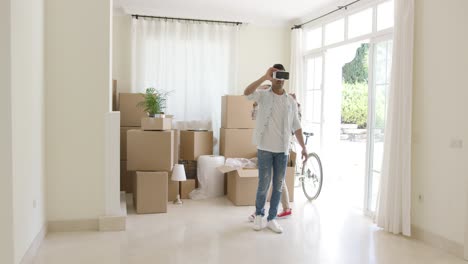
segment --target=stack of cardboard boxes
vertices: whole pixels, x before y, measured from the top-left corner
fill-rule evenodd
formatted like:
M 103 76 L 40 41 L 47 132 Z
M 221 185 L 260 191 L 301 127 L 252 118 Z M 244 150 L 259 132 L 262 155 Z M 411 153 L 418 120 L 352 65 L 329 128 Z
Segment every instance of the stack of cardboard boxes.
M 121 118 L 120 125 L 120 161 L 121 159 L 120 179 L 121 191 L 125 191 L 127 193 L 133 193 L 134 172 L 127 172 L 127 131 L 134 129 L 140 129 L 141 123 L 141 118 L 146 116 L 143 108 L 137 107 L 137 104 L 144 99 L 142 95 L 138 93 L 119 93 L 119 109 Z
M 213 131 L 187 130 L 189 131 L 180 131 L 180 157 L 179 164 L 183 164 L 186 172 L 187 181 L 181 183 L 181 199 L 189 199 L 189 193 L 198 186 L 197 177 L 197 159 L 202 155 L 213 155 Z
M 174 182 L 170 180 L 172 168 L 175 162 L 178 158 L 178 148 L 174 147 L 178 144 L 178 130 L 172 130 L 172 118 L 148 118 L 144 110 L 136 105 L 143 100 L 143 95 L 136 93 L 121 93 L 119 100 L 119 109 L 121 113 L 121 179 L 123 189 L 128 193 L 133 193 L 134 202 L 135 208 L 137 213 L 158 213 L 167 211 L 167 202 L 175 199 L 179 192 L 179 187 L 178 182 Z
M 252 119 L 253 102 L 246 99 L 246 96 L 241 96 L 227 95 L 222 97 L 222 112 L 220 134 L 220 154 L 226 158 L 251 158 L 256 157 L 257 153 L 256 147 L 252 142 L 252 138 L 255 126 L 255 120 Z
M 222 96 L 222 127 L 220 131 L 220 154 L 228 158 L 252 158 L 257 156 L 257 147 L 252 143 L 252 139 L 255 125 L 255 121 L 252 118 L 253 102 L 247 100 L 246 96 Z M 226 190 L 228 199 L 232 201 L 235 205 L 255 205 L 256 193 L 258 182 L 258 169 L 236 169 L 224 166 L 218 169 L 227 175 L 227 183 Z M 295 153 L 291 153 L 285 177 L 288 188 L 290 201 L 294 201 L 294 171 L 295 163 L 291 160 L 295 160 Z
M 252 139 L 255 126 L 255 122 L 252 118 L 253 102 L 248 100 L 246 96 L 227 95 L 222 97 L 221 113 L 220 144 L 219 154 L 227 158 L 245 158 L 249 159 L 257 156 L 257 147 L 252 143 Z M 235 194 L 232 188 L 235 184 L 232 179 L 231 173 L 229 174 L 225 174 L 225 192 L 230 200 L 233 201 Z M 258 174 L 247 172 L 245 174 L 241 173 L 248 181 L 258 181 Z

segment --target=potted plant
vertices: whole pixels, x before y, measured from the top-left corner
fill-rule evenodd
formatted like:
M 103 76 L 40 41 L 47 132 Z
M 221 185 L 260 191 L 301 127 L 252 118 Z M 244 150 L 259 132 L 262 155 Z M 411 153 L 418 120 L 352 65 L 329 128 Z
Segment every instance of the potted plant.
M 148 116 L 151 117 L 164 117 L 164 112 L 166 108 L 166 106 L 167 98 L 170 92 L 160 91 L 154 88 L 147 88 L 146 93 L 142 94 L 144 98 L 144 101 L 139 102 L 136 106 L 143 107 L 144 107 L 144 111 L 147 112 Z

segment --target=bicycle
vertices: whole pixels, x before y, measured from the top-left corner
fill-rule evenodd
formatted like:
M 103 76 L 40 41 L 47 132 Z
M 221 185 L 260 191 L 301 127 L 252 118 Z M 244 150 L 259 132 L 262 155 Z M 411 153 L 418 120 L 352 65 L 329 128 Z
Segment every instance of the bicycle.
M 307 199 L 310 201 L 317 199 L 321 191 L 323 183 L 323 171 L 322 164 L 320 158 L 316 152 L 312 152 L 308 154 L 308 158 L 302 165 L 300 169 L 300 173 L 296 172 L 296 176 L 299 182 L 302 186 L 303 191 Z M 303 132 L 306 137 L 305 144 L 307 147 L 307 143 L 310 136 L 313 136 L 313 133 Z

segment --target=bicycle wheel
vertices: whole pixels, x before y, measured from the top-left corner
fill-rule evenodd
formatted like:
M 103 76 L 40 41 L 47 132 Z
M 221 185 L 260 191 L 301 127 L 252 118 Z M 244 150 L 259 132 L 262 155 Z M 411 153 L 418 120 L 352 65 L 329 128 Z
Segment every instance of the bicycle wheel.
M 305 195 L 309 201 L 314 200 L 318 197 L 321 191 L 323 180 L 323 174 L 322 165 L 319 156 L 315 153 L 310 153 L 307 162 L 303 165 L 302 172 L 303 177 L 302 180 L 302 187 Z

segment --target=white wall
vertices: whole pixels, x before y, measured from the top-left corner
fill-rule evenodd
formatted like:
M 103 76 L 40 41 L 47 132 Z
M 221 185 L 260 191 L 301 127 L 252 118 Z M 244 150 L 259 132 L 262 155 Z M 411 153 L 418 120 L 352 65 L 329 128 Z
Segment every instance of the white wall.
M 12 121 L 13 190 L 15 263 L 19 263 L 34 239 L 45 225 L 45 134 L 44 99 L 44 22 L 44 0 L 16 0 L 11 3 L 11 77 Z
M 238 75 L 239 79 L 238 84 L 241 91 L 251 83 L 261 77 L 269 67 L 276 63 L 282 63 L 288 71 L 290 68 L 290 36 L 291 32 L 290 28 L 286 26 L 282 27 L 272 27 L 249 25 L 251 24 L 242 26 L 240 34 L 239 71 Z M 285 88 L 288 89 L 288 82 L 285 82 Z
M 244 25 L 240 28 L 239 51 L 238 91 L 242 91 L 247 85 L 256 80 L 270 67 L 276 63 L 282 63 L 288 70 L 290 61 L 290 35 L 291 31 L 288 26 L 280 27 L 274 27 L 258 26 L 250 24 Z M 129 92 L 131 83 L 131 18 L 128 14 L 124 16 L 114 16 L 113 43 L 113 78 L 117 80 L 117 85 L 120 92 Z M 286 82 L 285 88 L 288 87 Z
M 0 1 L 0 59 L 0 95 L 0 167 L 1 169 L 0 184 L 0 263 L 13 263 L 14 256 L 13 235 L 13 197 L 12 168 L 11 121 L 11 89 L 10 40 L 10 0 L 5 1 Z
M 119 91 L 123 92 L 127 92 L 131 91 L 131 16 L 127 15 L 120 15 L 116 16 L 113 16 L 113 57 L 112 78 L 117 80 L 117 86 Z
M 468 67 L 468 34 L 465 27 L 468 23 L 468 1 L 462 0 L 439 1 L 435 0 L 416 0 L 415 33 L 414 93 L 413 128 L 413 188 L 412 219 L 413 225 L 452 241 L 463 245 L 466 216 L 466 198 L 467 190 L 466 179 L 468 171 L 468 122 L 466 116 L 468 112 L 468 82 L 466 78 Z M 463 139 L 463 149 L 450 148 L 451 139 Z M 421 193 L 422 200 L 417 199 Z
M 104 153 L 105 115 L 109 109 L 111 59 L 110 55 L 111 1 L 79 0 L 47 0 L 46 5 L 46 77 L 47 93 L 46 98 L 47 182 L 47 212 L 49 221 L 87 219 L 96 219 L 104 214 L 104 188 L 105 158 Z

